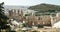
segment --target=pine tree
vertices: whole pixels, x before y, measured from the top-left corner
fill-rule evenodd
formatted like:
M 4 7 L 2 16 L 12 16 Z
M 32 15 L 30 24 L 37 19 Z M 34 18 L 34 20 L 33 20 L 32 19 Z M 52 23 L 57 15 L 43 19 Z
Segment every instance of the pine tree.
M 8 24 L 7 20 L 10 19 L 5 15 L 4 11 L 4 7 L 3 6 L 4 2 L 0 3 L 0 31 L 2 29 L 6 29 L 11 27 L 6 24 Z

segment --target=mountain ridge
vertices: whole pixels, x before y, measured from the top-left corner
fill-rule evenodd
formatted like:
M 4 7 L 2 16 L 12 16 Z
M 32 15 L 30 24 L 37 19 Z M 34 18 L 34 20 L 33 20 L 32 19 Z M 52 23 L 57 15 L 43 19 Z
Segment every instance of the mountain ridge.
M 27 6 L 16 6 L 12 5 L 14 6 L 10 5 L 4 5 L 4 8 L 7 9 L 18 9 L 22 8 L 27 9 L 29 7 Z

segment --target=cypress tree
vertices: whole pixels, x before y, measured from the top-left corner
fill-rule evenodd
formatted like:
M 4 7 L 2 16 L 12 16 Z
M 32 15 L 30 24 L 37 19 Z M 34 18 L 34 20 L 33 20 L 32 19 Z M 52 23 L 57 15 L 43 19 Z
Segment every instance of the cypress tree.
M 11 27 L 6 24 L 8 24 L 7 20 L 10 19 L 5 15 L 4 11 L 4 7 L 3 6 L 4 2 L 0 3 L 0 31 L 3 29 L 7 29 Z

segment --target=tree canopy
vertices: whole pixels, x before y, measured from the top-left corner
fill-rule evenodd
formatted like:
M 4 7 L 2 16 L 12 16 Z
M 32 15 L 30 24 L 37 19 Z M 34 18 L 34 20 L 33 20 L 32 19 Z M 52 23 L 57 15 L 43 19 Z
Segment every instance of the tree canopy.
M 2 29 L 6 29 L 10 27 L 7 25 L 8 24 L 7 20 L 10 19 L 5 15 L 4 11 L 4 7 L 3 6 L 4 2 L 0 3 L 0 31 Z

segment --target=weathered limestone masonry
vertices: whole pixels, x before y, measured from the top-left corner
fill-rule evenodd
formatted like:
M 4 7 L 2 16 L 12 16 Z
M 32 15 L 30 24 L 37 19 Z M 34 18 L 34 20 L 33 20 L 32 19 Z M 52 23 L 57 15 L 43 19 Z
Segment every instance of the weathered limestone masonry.
M 53 27 L 55 23 L 59 22 L 60 20 L 60 12 L 55 14 L 57 15 L 53 17 L 51 16 L 50 15 L 51 19 L 51 22 L 52 28 L 56 28 L 54 27 Z
M 27 19 L 29 23 L 27 24 L 34 25 L 38 25 L 36 24 L 44 25 L 48 25 L 46 26 L 51 25 L 51 20 L 50 16 L 27 16 Z
M 53 27 L 53 24 L 59 21 L 60 21 L 60 13 L 57 13 L 56 16 L 52 17 L 51 15 L 47 15 L 41 16 L 35 16 L 32 12 L 32 15 L 28 16 L 23 16 L 23 10 L 16 9 L 18 10 L 13 9 L 9 11 L 9 17 L 12 18 L 13 18 L 20 21 L 27 21 L 29 23 L 27 24 L 31 26 L 34 25 L 38 25 L 38 24 L 46 26 L 51 26 L 52 25 Z
M 23 21 L 23 14 L 22 10 L 17 10 L 13 9 L 9 11 L 9 18 L 13 18 L 17 20 Z

